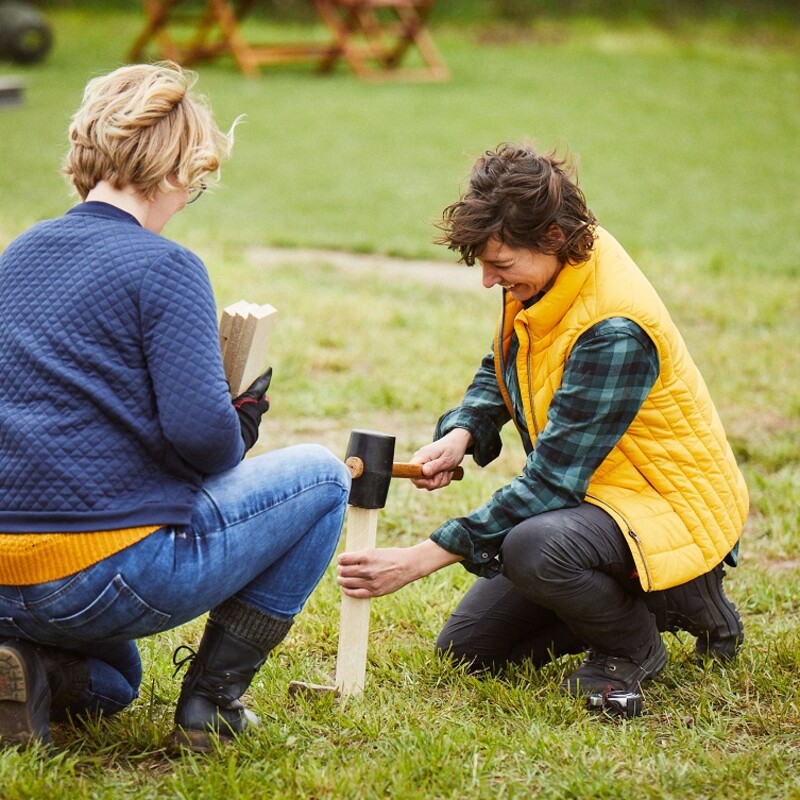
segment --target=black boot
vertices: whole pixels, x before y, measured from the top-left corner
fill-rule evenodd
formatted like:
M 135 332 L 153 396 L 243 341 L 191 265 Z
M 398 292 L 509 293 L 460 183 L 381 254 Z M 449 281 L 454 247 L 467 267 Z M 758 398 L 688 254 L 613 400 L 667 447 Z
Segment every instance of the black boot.
M 82 697 L 89 685 L 89 672 L 88 659 L 84 656 L 57 648 L 38 645 L 22 640 L 11 639 L 0 643 L 0 743 L 22 745 L 31 744 L 38 741 L 48 745 L 51 740 L 50 721 L 64 719 L 70 706 Z
M 611 691 L 639 692 L 642 683 L 658 676 L 668 663 L 668 655 L 660 634 L 656 633 L 653 642 L 646 652 L 638 653 L 633 657 L 616 657 L 601 653 L 593 649 L 588 650 L 580 667 L 562 681 L 560 687 L 561 693 L 583 696 Z
M 11 639 L 0 643 L 0 745 L 29 745 L 38 741 L 44 744 L 51 743 L 50 720 L 51 694 L 44 665 L 36 647 L 31 643 L 20 640 Z
M 724 567 L 721 563 L 712 571 L 689 582 L 665 591 L 667 630 L 685 630 L 697 637 L 696 652 L 699 658 L 712 657 L 724 661 L 732 660 L 744 639 L 742 622 L 734 605 L 727 597 L 723 589 Z
M 179 669 L 188 659 L 191 663 L 184 679 L 175 714 L 176 728 L 172 735 L 171 746 L 173 750 L 186 749 L 201 752 L 213 750 L 215 737 L 225 742 L 258 722 L 257 718 L 243 706 L 239 699 L 246 690 L 269 653 L 287 634 L 292 624 L 292 620 L 282 620 L 263 613 L 233 598 L 211 612 L 198 650 L 181 661 L 177 661 L 178 650 L 173 658 Z

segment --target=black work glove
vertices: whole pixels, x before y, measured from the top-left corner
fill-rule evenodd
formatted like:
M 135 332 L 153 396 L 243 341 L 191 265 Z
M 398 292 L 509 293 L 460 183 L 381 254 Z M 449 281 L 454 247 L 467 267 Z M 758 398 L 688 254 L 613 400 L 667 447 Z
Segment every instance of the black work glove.
M 269 399 L 266 393 L 271 381 L 272 373 L 272 368 L 270 367 L 252 383 L 248 389 L 233 400 L 233 405 L 239 417 L 242 438 L 245 444 L 245 451 L 250 450 L 258 439 L 259 426 L 262 416 L 270 407 Z

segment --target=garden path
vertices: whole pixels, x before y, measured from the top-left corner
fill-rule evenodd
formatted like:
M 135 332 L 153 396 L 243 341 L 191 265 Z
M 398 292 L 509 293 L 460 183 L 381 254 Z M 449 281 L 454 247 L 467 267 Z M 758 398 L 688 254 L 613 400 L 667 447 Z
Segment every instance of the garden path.
M 477 291 L 482 289 L 479 271 L 451 261 L 419 260 L 398 258 L 377 254 L 366 254 L 332 250 L 265 247 L 247 249 L 246 257 L 255 266 L 267 268 L 295 265 L 326 265 L 345 271 L 371 275 L 379 275 L 394 279 L 407 279 L 455 290 Z

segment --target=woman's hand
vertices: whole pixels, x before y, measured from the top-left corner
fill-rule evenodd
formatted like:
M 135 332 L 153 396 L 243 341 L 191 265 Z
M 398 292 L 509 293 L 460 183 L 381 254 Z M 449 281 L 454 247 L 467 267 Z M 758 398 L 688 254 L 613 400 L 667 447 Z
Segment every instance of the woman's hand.
M 376 597 L 392 593 L 414 580 L 413 559 L 409 552 L 411 548 L 384 548 L 344 553 L 338 557 L 338 582 L 345 594 L 358 598 Z
M 407 584 L 452 563 L 462 560 L 461 556 L 448 552 L 431 540 L 427 540 L 417 545 L 404 548 L 384 548 L 349 552 L 341 554 L 338 559 L 338 576 L 337 581 L 345 594 L 355 598 L 368 598 L 386 595 L 398 590 Z
M 472 436 L 468 430 L 461 428 L 455 428 L 440 439 L 422 447 L 412 457 L 411 462 L 422 464 L 425 477 L 411 480 L 415 486 L 430 491 L 446 486 L 451 482 L 453 471 L 462 461 L 468 448 L 472 443 Z

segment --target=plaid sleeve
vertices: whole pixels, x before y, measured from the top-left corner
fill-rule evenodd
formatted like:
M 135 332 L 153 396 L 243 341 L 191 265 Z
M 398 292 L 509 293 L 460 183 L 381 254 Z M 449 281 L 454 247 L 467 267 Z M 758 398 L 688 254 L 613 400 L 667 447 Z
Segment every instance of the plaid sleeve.
M 469 515 L 449 520 L 432 533 L 431 538 L 446 550 L 463 556 L 465 567 L 471 572 L 490 577 L 502 571 L 499 556 L 502 541 L 511 528 L 536 514 L 577 505 L 583 501 L 591 476 L 629 427 L 660 373 L 656 347 L 638 325 L 624 318 L 612 318 L 598 323 L 580 337 L 566 363 L 561 385 L 551 402 L 546 425 L 541 432 L 521 474 Z
M 445 413 L 438 422 L 434 435 L 434 440 L 438 440 L 455 428 L 462 428 L 470 431 L 474 443 L 468 452 L 479 466 L 485 466 L 499 456 L 502 446 L 500 431 L 509 420 L 510 416 L 498 386 L 495 373 L 493 353 L 490 352 L 483 360 L 466 392 L 461 405 Z

